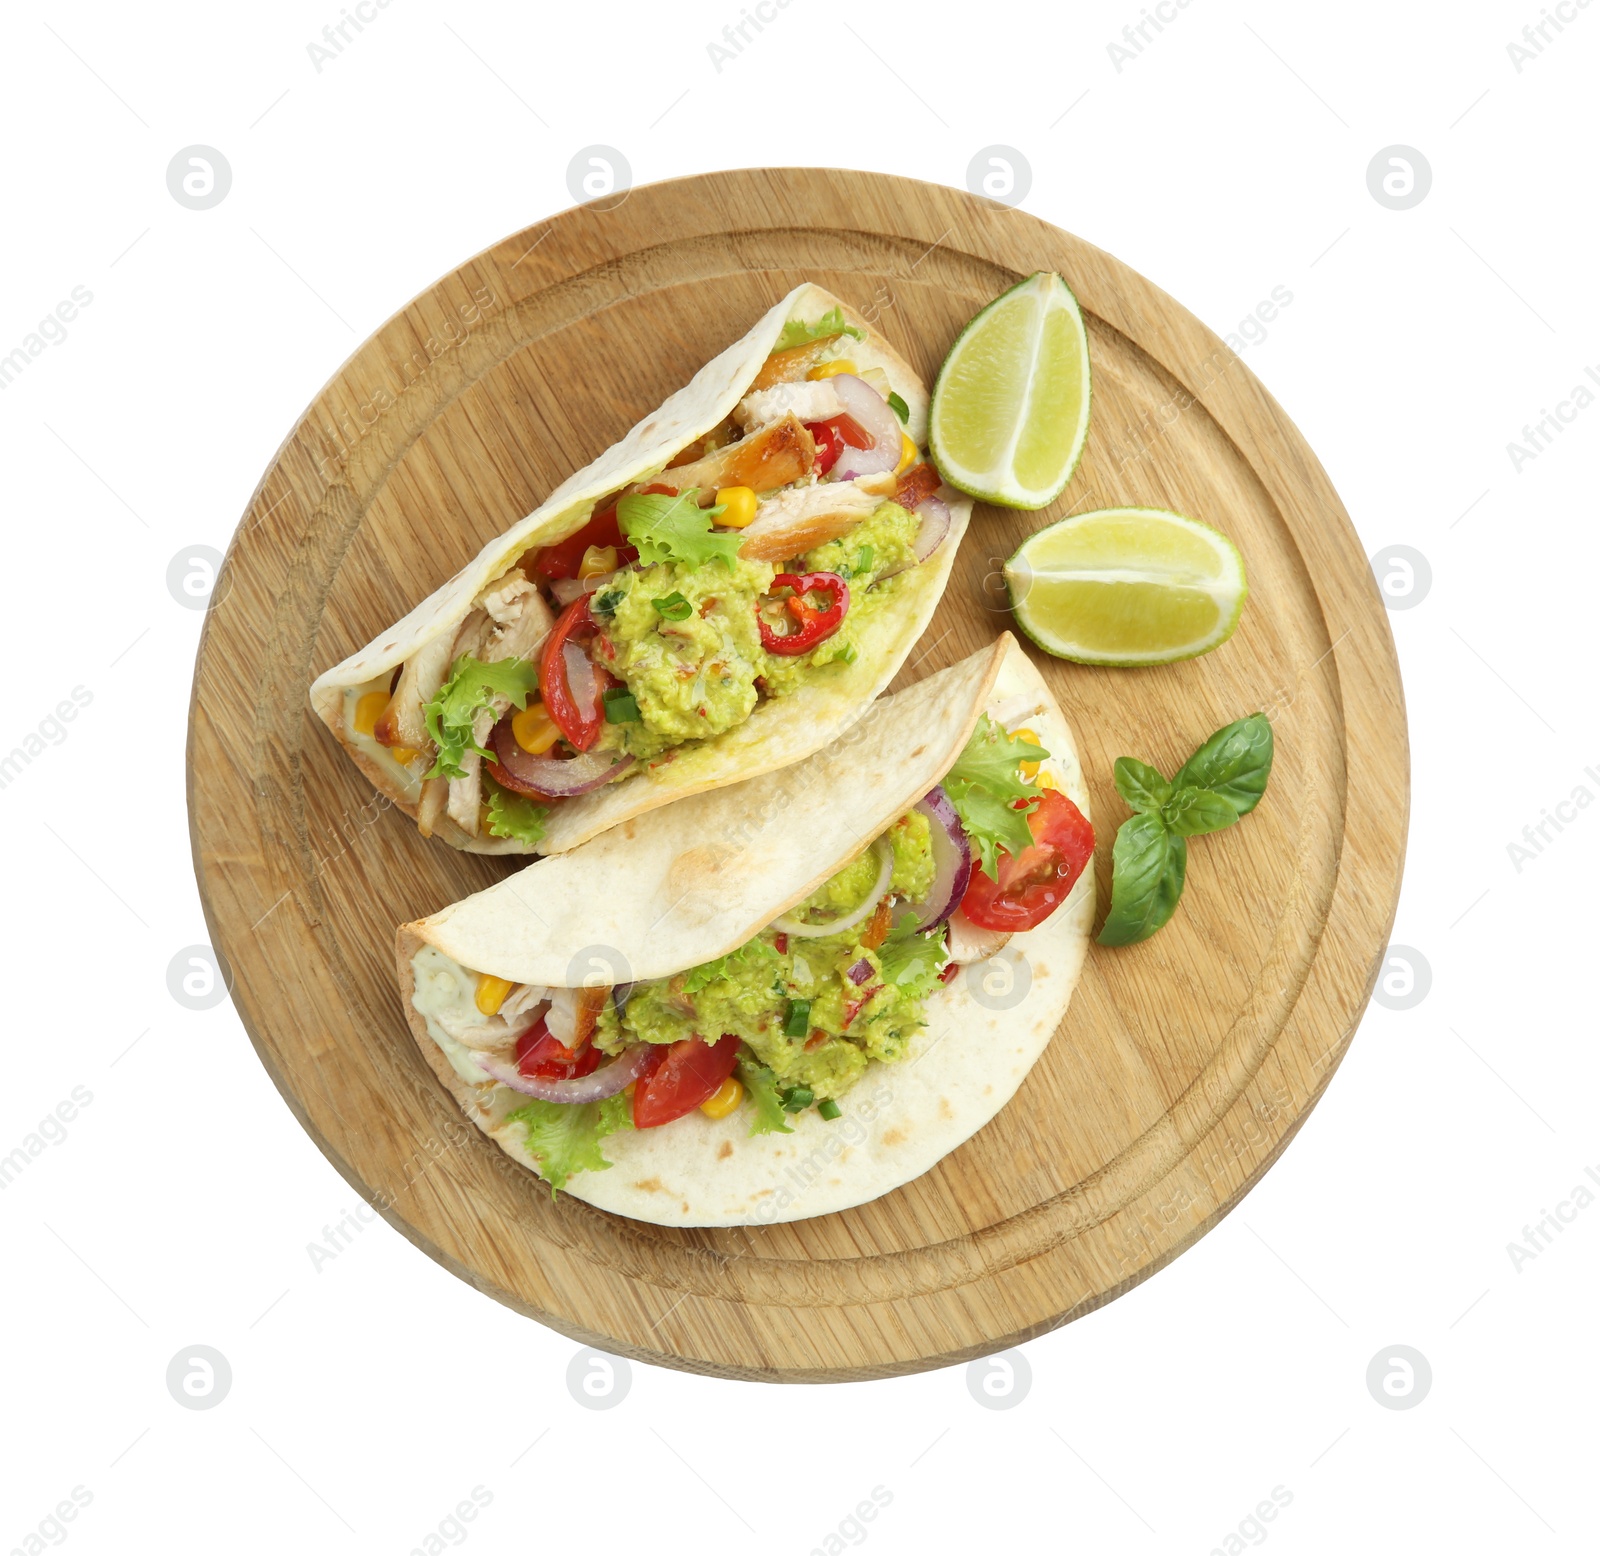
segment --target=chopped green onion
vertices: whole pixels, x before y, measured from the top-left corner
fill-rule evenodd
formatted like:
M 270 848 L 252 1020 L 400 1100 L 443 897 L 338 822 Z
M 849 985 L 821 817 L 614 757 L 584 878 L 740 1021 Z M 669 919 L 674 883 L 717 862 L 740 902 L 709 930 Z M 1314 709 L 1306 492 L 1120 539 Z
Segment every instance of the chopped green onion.
M 907 423 L 909 418 L 909 409 L 907 403 L 896 393 L 891 391 L 888 397 L 888 404 L 902 423 Z
M 663 598 L 652 598 L 652 604 L 659 615 L 670 621 L 681 621 L 687 619 L 693 612 L 693 606 L 680 591 L 676 591 Z
M 617 607 L 626 595 L 626 590 L 621 588 L 609 588 L 596 592 L 591 598 L 591 614 L 608 618 L 614 616 Z
M 874 549 L 870 546 L 863 546 L 858 553 L 853 570 L 853 575 L 863 575 L 871 570 L 874 560 Z
M 792 999 L 789 1003 L 783 1030 L 786 1037 L 803 1037 L 808 1033 L 812 1001 L 805 999 Z
M 816 1105 L 818 1112 L 825 1120 L 832 1121 L 841 1116 L 841 1110 L 836 1102 L 831 1099 L 825 1099 Z
M 854 663 L 858 657 L 858 650 L 854 643 L 847 642 L 836 652 L 830 658 L 827 662 L 850 664 Z
M 799 1085 L 780 1091 L 780 1101 L 785 1112 L 798 1113 L 811 1106 L 815 1099 L 813 1090 L 807 1086 Z
M 606 722 L 616 724 L 641 721 L 641 715 L 636 699 L 626 687 L 607 688 L 603 695 Z

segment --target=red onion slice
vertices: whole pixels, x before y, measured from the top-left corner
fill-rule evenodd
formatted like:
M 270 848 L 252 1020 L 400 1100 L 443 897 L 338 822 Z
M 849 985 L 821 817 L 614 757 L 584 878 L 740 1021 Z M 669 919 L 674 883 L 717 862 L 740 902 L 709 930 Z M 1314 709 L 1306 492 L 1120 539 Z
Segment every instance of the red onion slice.
M 874 584 L 894 576 L 926 560 L 944 541 L 950 529 L 952 518 L 949 508 L 938 496 L 928 498 L 913 511 L 922 519 L 913 544 L 914 558 L 882 572 L 874 580 Z
M 869 960 L 864 957 L 859 959 L 846 970 L 846 975 L 854 985 L 859 986 L 872 976 L 873 968 Z
M 589 655 L 578 645 L 568 640 L 562 648 L 568 686 L 579 716 L 586 722 L 594 721 L 601 714 L 601 680 Z
M 861 904 L 844 916 L 829 923 L 813 925 L 801 922 L 786 914 L 772 921 L 772 927 L 791 936 L 802 938 L 820 938 L 836 934 L 853 927 L 873 913 L 887 890 L 893 871 L 894 858 L 892 846 L 886 836 L 877 839 L 871 847 L 880 862 L 877 879 Z
M 957 813 L 941 785 L 934 789 L 913 807 L 930 821 L 930 840 L 935 868 L 934 882 L 921 902 L 909 905 L 916 914 L 915 930 L 922 931 L 949 918 L 962 901 L 970 881 L 972 868 L 971 848 Z
M 610 573 L 590 577 L 586 579 L 556 579 L 549 584 L 550 592 L 559 605 L 565 607 L 581 596 L 592 593 L 613 583 L 627 569 L 618 569 Z
M 901 425 L 886 400 L 860 378 L 850 374 L 836 374 L 825 380 L 837 393 L 846 413 L 856 421 L 872 441 L 867 449 L 858 449 L 846 445 L 831 470 L 831 478 L 836 481 L 851 480 L 863 475 L 893 470 L 899 462 L 901 447 Z
M 490 743 L 496 755 L 498 765 L 512 781 L 514 791 L 546 799 L 570 798 L 592 791 L 614 778 L 633 763 L 633 756 L 618 756 L 594 750 L 566 759 L 528 753 L 516 742 L 509 714 L 496 725 Z
M 495 1080 L 523 1094 L 554 1103 L 577 1104 L 601 1100 L 621 1091 L 642 1072 L 654 1052 L 652 1044 L 642 1043 L 626 1050 L 609 1064 L 603 1065 L 587 1076 L 562 1080 L 524 1076 L 513 1063 L 477 1052 L 473 1057 L 482 1069 Z

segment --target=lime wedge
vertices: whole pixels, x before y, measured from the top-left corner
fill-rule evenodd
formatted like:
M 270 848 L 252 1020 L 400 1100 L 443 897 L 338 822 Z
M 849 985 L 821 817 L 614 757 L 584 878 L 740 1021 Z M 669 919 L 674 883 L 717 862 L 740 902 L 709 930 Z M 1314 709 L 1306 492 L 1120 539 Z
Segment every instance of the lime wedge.
M 1058 274 L 1039 271 L 1003 294 L 968 323 L 943 363 L 933 391 L 930 416 L 930 450 L 938 470 L 949 484 L 983 501 L 1014 508 L 1041 509 L 1059 495 L 1075 470 L 1087 437 L 1090 417 L 1090 366 L 1087 336 L 1076 298 Z
M 1244 563 L 1237 549 L 1224 535 L 1204 524 L 1169 511 L 1143 508 L 1113 508 L 1077 514 L 1029 536 L 1004 566 L 1005 575 L 1016 622 L 1038 646 L 1054 656 L 1089 664 L 1123 666 L 1164 664 L 1205 654 L 1227 640 L 1237 626 L 1247 593 Z

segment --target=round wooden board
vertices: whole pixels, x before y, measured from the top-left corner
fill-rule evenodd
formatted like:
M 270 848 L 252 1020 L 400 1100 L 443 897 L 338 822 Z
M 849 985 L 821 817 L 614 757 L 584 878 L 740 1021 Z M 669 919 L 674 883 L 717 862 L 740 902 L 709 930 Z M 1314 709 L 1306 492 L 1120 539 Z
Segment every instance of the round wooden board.
M 234 1004 L 282 1095 L 342 1174 L 414 1243 L 484 1292 L 578 1340 L 645 1360 L 725 1376 L 795 1381 L 862 1379 L 957 1362 L 1007 1347 L 1084 1314 L 1145 1278 L 1217 1223 L 1281 1151 L 1341 1060 L 1374 980 L 1398 895 L 1409 797 L 1402 689 L 1384 610 L 1356 536 L 1323 470 L 1283 412 L 1214 334 L 1117 260 L 1033 217 L 943 187 L 848 171 L 726 172 L 642 188 L 614 209 L 578 208 L 508 239 L 445 278 L 382 326 L 327 386 L 283 445 L 235 535 L 198 654 L 190 732 L 190 810 L 196 868 L 214 944 L 232 966 Z M 1067 1019 L 1012 1103 L 924 1178 L 855 1211 L 769 1228 L 671 1231 L 610 1216 L 550 1191 L 466 1123 L 417 1053 L 401 1013 L 391 962 L 395 927 L 493 882 L 509 864 L 456 854 L 383 806 L 306 705 L 310 680 L 392 622 L 664 398 L 794 284 L 813 279 L 865 311 L 930 382 L 961 324 L 1022 274 L 1058 269 L 1079 296 L 1091 333 L 1095 418 L 1084 461 L 1061 502 L 1040 515 L 978 508 L 940 610 L 898 684 L 965 657 L 1007 625 L 996 569 L 1024 535 L 1069 512 L 1124 503 L 1170 507 L 1218 526 L 1245 554 L 1252 595 L 1234 639 L 1202 660 L 1139 671 L 1092 670 L 1036 656 L 1075 730 L 1092 787 L 1102 911 L 1121 804 L 1110 781 L 1115 757 L 1131 753 L 1171 771 L 1213 728 L 1259 708 L 1274 718 L 1278 752 L 1270 793 L 1243 826 L 1194 842 L 1185 896 L 1174 922 L 1141 947 L 1091 951 Z

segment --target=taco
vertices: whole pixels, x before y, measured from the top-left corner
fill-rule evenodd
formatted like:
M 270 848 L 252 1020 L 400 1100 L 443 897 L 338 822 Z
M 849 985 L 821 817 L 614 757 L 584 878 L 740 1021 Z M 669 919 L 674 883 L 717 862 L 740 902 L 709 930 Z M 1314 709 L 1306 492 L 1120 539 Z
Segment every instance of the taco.
M 415 1041 L 469 1118 L 551 1185 L 610 1212 L 665 1225 L 735 1225 L 802 1219 L 864 1203 L 922 1174 L 992 1118 L 1011 1097 L 1061 1022 L 1081 969 L 1094 910 L 1088 797 L 1070 730 L 1041 678 L 1008 633 L 991 648 L 875 704 L 832 746 L 787 769 L 682 802 L 519 873 L 398 932 L 397 960 L 404 1005 Z
M 363 771 L 424 833 L 477 853 L 558 853 L 662 804 L 783 767 L 828 744 L 890 681 L 932 617 L 972 505 L 943 486 L 925 451 L 929 395 L 915 372 L 865 319 L 816 285 L 800 285 L 661 406 L 399 622 L 312 684 L 311 704 Z

